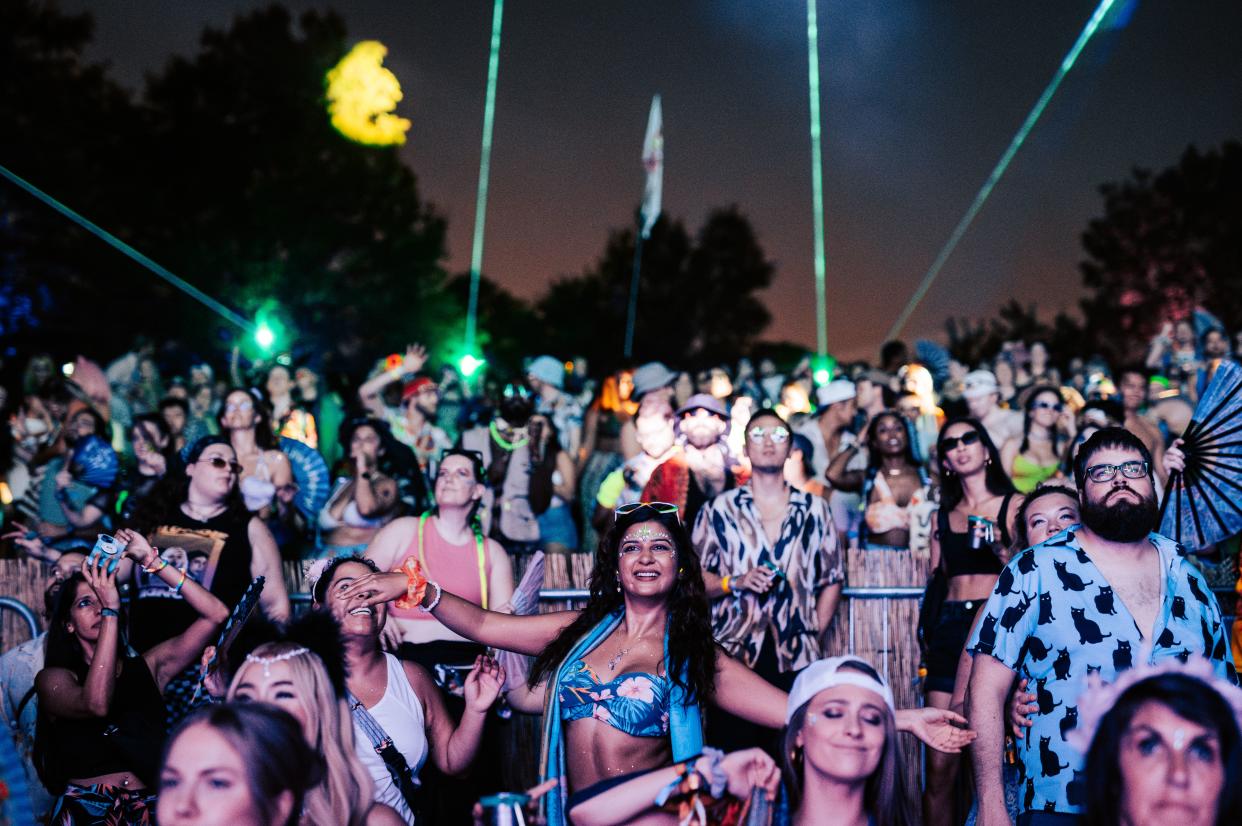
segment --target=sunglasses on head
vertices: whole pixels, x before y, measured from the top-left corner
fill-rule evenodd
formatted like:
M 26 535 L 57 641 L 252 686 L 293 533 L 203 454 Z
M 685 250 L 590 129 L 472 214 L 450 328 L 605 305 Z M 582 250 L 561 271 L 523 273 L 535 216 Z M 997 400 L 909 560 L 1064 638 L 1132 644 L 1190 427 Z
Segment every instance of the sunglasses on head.
M 948 437 L 941 440 L 940 444 L 941 452 L 944 453 L 950 452 L 960 445 L 971 445 L 980 442 L 980 435 L 978 431 L 972 430 L 963 434 L 959 437 Z
M 210 464 L 213 468 L 220 469 L 228 469 L 235 475 L 240 476 L 243 470 L 242 465 L 235 461 L 231 461 L 219 456 L 212 457 L 199 460 L 204 461 Z
M 656 501 L 654 502 L 634 502 L 621 505 L 614 509 L 614 515 L 618 517 L 635 513 L 645 508 L 660 514 L 672 514 L 677 515 L 680 522 L 678 505 L 667 502 Z

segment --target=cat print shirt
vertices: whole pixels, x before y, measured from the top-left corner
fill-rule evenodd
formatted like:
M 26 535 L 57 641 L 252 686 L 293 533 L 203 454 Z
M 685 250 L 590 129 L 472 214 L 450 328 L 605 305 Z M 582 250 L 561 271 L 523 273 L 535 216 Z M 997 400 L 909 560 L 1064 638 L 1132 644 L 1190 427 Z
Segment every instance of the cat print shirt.
M 1131 615 L 1076 540 L 1073 527 L 1017 555 L 1002 572 L 967 648 L 975 654 L 989 654 L 1029 681 L 1027 690 L 1037 695 L 1038 710 L 1017 749 L 1023 772 L 1020 809 L 1077 813 L 1083 801 L 1082 774 L 1084 759 L 1065 739 L 1078 722 L 1078 699 L 1088 674 L 1096 671 L 1106 683 L 1135 664 L 1144 638 Z M 1157 617 L 1150 661 L 1208 655 L 1220 675 L 1236 681 L 1219 607 L 1203 576 L 1184 559 L 1180 547 L 1172 540 L 1152 532 L 1148 537 L 1160 554 L 1165 575 L 1162 606 Z

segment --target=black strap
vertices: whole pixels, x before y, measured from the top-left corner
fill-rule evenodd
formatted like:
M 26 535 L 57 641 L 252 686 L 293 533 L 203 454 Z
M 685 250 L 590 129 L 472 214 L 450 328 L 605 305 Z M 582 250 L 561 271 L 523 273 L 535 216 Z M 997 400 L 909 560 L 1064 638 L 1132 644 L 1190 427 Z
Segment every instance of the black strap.
M 413 772 L 404 756 L 395 745 L 394 741 L 362 703 L 350 694 L 348 698 L 352 716 L 366 734 L 376 752 L 384 762 L 394 782 L 408 806 L 417 818 L 420 808 L 421 798 L 419 786 L 414 783 Z
M 1015 493 L 1009 492 L 1005 497 L 998 515 L 998 519 L 1001 535 L 1002 544 L 1007 548 L 1012 544 L 1012 539 L 1009 533 L 1007 516 L 1010 503 Z

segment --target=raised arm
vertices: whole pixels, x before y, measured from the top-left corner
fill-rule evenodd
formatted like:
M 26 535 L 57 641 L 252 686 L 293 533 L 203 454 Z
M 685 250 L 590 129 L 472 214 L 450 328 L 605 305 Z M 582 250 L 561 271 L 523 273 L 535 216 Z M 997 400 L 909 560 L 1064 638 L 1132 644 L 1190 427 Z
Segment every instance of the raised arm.
M 568 611 L 520 616 L 483 609 L 476 604 L 428 584 L 421 605 L 430 606 L 439 594 L 439 600 L 432 612 L 433 616 L 449 629 L 466 638 L 484 645 L 533 656 L 542 652 L 579 613 L 575 611 Z M 409 578 L 405 572 L 371 573 L 354 581 L 336 597 L 345 600 L 359 598 L 368 606 L 390 601 L 407 595 Z
M 371 415 L 383 418 L 384 408 L 380 395 L 387 386 L 401 379 L 404 375 L 417 373 L 427 361 L 427 351 L 421 344 L 407 345 L 402 364 L 385 371 L 363 383 L 358 390 L 359 400 L 363 406 Z
M 161 692 L 171 679 L 200 657 L 205 647 L 211 643 L 219 627 L 229 618 L 229 607 L 184 572 L 161 559 L 158 553 L 140 533 L 127 529 L 116 532 L 116 538 L 126 544 L 125 554 L 180 594 L 188 605 L 198 613 L 198 618 L 181 634 L 158 644 L 142 654 Z
M 466 772 L 477 755 L 488 710 L 499 695 L 504 679 L 504 670 L 490 657 L 478 657 L 465 683 L 465 707 L 461 719 L 456 724 L 444 703 L 439 689 L 426 671 L 413 662 L 403 661 L 406 676 L 415 692 L 424 704 L 431 757 L 441 771 L 448 775 L 459 776 Z
M 833 488 L 844 491 L 855 492 L 862 490 L 865 477 L 865 471 L 859 470 L 847 470 L 847 466 L 859 451 L 859 445 L 854 443 L 833 458 L 825 472 L 825 476 Z
M 64 668 L 45 668 L 37 674 L 35 682 L 41 708 L 58 717 L 81 719 L 105 716 L 108 712 L 115 687 L 119 637 L 119 621 L 120 599 L 116 584 L 116 570 L 108 574 L 101 566 L 83 563 L 82 572 L 93 593 L 81 595 L 78 603 L 84 607 L 95 604 L 100 612 L 100 630 L 85 680 L 79 683 L 75 674 Z
M 759 725 L 774 729 L 779 729 L 785 726 L 785 714 L 788 695 L 768 682 L 738 661 L 717 647 L 716 666 L 716 704 L 725 711 Z

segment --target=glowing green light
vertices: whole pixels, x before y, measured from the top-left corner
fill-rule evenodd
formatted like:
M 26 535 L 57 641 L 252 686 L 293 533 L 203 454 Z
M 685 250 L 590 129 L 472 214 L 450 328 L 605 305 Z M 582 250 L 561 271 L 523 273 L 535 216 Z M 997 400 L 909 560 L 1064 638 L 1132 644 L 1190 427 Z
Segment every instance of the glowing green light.
M 814 265 L 816 292 L 817 352 L 820 356 L 826 355 L 827 348 L 826 329 L 826 306 L 824 212 L 819 75 L 818 44 L 818 32 L 816 6 L 817 0 L 807 0 L 807 28 L 809 69 L 810 127 L 812 150 L 812 169 L 814 232 Z
M 255 342 L 262 350 L 269 351 L 275 343 L 276 336 L 273 330 L 265 323 L 261 323 L 257 328 L 254 335 Z
M 831 373 L 825 369 L 821 369 L 814 372 L 814 380 L 817 385 L 823 385 L 828 383 L 831 379 Z
M 495 104 L 503 12 L 503 0 L 495 0 L 494 4 L 485 105 L 480 168 L 476 201 L 476 212 L 472 251 L 469 294 L 464 342 L 466 353 L 472 352 L 475 344 L 479 285 L 483 253 L 483 245 L 494 119 Z
M 812 376 L 815 384 L 821 386 L 830 382 L 835 374 L 837 362 L 830 354 L 825 354 L 815 356 L 812 363 L 813 367 L 813 372 Z
M 485 365 L 486 361 L 471 354 L 467 353 L 466 355 L 462 356 L 458 363 L 459 370 L 464 377 L 469 378 L 473 376 L 477 371 Z
M 927 292 L 941 269 L 951 255 L 1047 106 L 1087 43 L 1097 30 L 1116 0 L 1102 0 L 1099 4 L 1076 41 L 1061 63 L 1056 73 L 1037 101 L 964 215 L 955 228 L 900 315 L 887 334 L 886 340 L 895 339 Z

